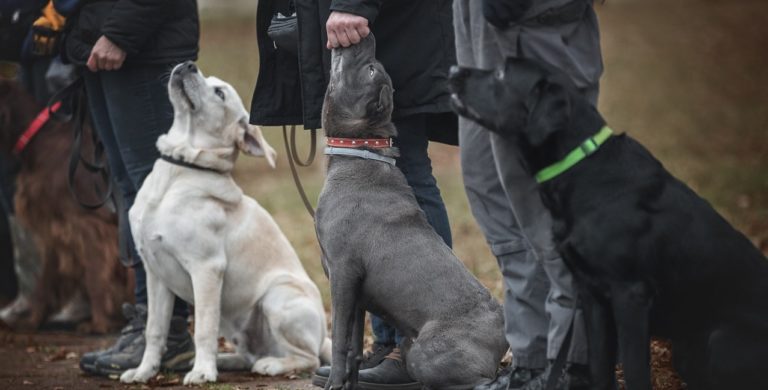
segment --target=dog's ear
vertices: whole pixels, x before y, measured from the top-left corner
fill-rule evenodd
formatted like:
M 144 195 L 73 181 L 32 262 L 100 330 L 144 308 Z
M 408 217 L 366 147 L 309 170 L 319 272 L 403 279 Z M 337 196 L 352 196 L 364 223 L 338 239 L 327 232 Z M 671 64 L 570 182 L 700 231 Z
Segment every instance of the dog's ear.
M 276 152 L 266 141 L 259 126 L 255 126 L 248 123 L 247 119 L 244 117 L 237 121 L 241 131 L 238 132 L 239 136 L 237 141 L 237 145 L 240 150 L 245 153 L 254 156 L 262 156 L 266 158 L 269 165 L 274 169 L 276 165 Z
M 385 84 L 380 90 L 379 97 L 376 107 L 377 111 L 381 113 L 388 109 L 391 109 L 393 106 L 393 90 L 389 85 Z
M 540 145 L 544 143 L 549 136 L 559 131 L 566 129 L 568 124 L 571 110 L 571 104 L 567 88 L 554 77 L 543 77 L 532 90 L 528 98 L 528 104 L 530 112 L 526 128 L 527 138 L 532 145 Z

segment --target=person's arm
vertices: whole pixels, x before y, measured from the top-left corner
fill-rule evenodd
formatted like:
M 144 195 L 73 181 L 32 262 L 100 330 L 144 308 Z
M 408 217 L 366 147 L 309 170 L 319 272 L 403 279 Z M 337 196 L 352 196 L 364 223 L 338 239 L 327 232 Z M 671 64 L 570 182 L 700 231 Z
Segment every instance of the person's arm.
M 152 36 L 165 20 L 169 11 L 171 2 L 164 0 L 119 0 L 114 6 L 110 14 L 105 21 L 102 27 L 102 35 L 94 45 L 86 65 L 93 72 L 101 70 L 115 70 L 120 69 L 128 54 L 137 54 L 150 36 Z
M 483 14 L 485 18 L 489 23 L 498 28 L 503 29 L 509 26 L 509 24 L 518 21 L 532 5 L 533 0 L 483 0 Z
M 326 27 L 328 38 L 327 46 L 329 49 L 340 46 L 345 47 L 358 43 L 370 33 L 369 25 L 373 23 L 377 16 L 383 0 L 333 0 L 330 7 L 331 13 L 327 22 Z

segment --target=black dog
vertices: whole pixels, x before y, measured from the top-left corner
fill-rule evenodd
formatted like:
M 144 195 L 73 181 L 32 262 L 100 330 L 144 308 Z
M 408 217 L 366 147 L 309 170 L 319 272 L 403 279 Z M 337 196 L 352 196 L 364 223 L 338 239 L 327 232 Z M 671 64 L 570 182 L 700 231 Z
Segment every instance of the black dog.
M 595 389 L 615 388 L 613 372 L 616 362 L 617 340 L 628 390 L 650 389 L 649 342 L 651 335 L 672 340 L 675 366 L 691 389 L 768 389 L 768 263 L 765 257 L 744 235 L 736 230 L 705 201 L 672 175 L 640 144 L 627 135 L 612 136 L 602 117 L 580 94 L 565 74 L 533 61 L 510 58 L 504 67 L 494 71 L 454 68 L 450 77 L 455 111 L 518 144 L 529 171 L 537 177 L 543 202 L 553 215 L 555 240 L 563 257 L 583 287 L 582 300 L 587 314 L 590 338 L 590 361 Z

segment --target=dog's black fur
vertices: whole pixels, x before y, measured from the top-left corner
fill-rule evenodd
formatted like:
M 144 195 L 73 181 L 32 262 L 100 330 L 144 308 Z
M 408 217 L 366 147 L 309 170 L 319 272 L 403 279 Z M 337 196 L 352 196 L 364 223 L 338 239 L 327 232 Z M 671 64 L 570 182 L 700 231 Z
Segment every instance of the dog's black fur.
M 617 349 L 621 354 L 628 390 L 650 389 L 649 346 L 650 335 L 672 340 L 675 367 L 691 389 L 768 389 L 768 263 L 764 255 L 741 233 L 736 230 L 703 199 L 669 173 L 643 146 L 625 134 L 609 138 L 597 151 L 562 174 L 540 185 L 540 194 L 554 221 L 554 237 L 562 256 L 581 284 L 590 335 L 590 361 L 595 389 L 615 388 L 613 374 Z M 512 59 L 496 71 L 455 68 L 451 75 L 454 110 L 502 136 L 516 141 L 531 174 L 559 160 L 606 124 L 603 118 L 582 96 L 564 73 L 530 60 Z

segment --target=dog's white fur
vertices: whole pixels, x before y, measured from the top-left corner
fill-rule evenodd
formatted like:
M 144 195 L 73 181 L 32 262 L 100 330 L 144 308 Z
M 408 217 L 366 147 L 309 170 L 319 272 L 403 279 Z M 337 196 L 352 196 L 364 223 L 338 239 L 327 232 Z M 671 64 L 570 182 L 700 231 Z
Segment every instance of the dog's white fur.
M 218 337 L 220 333 L 235 344 L 237 353 L 219 356 L 218 363 L 221 369 L 249 369 L 262 375 L 280 375 L 291 371 L 312 369 L 318 366 L 319 360 L 329 361 L 331 341 L 327 338 L 325 316 L 318 289 L 305 272 L 297 255 L 270 215 L 253 199 L 244 195 L 229 174 L 240 151 L 265 157 L 274 168 L 275 151 L 266 143 L 259 128 L 247 123 L 247 113 L 235 90 L 228 84 L 214 77 L 204 78 L 190 62 L 174 67 L 169 84 L 169 94 L 175 111 L 173 125 L 167 134 L 158 138 L 157 145 L 161 153 L 217 172 L 188 168 L 159 159 L 138 193 L 129 216 L 134 239 L 146 269 L 148 296 L 148 321 L 146 329 L 146 347 L 140 367 L 125 372 L 120 379 L 124 383 L 145 382 L 157 374 L 166 342 L 175 294 L 194 305 L 196 356 L 193 369 L 184 378 L 184 385 L 216 381 Z

